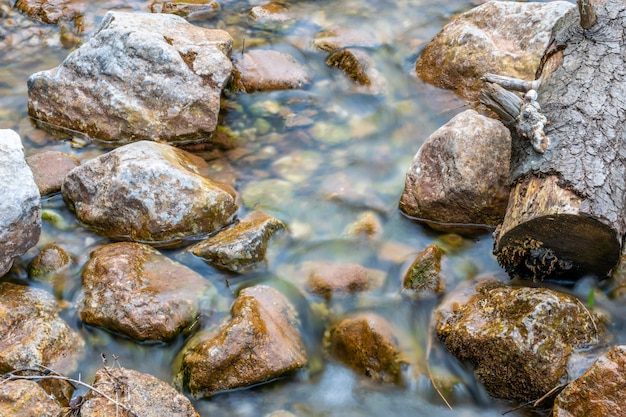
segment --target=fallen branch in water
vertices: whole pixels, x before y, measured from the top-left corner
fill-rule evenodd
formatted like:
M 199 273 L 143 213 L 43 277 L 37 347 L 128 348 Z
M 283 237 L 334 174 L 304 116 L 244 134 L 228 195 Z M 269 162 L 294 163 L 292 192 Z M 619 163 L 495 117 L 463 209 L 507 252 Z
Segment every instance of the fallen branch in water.
M 453 410 L 453 408 L 447 400 L 441 391 L 438 387 L 433 376 L 430 366 L 430 360 L 429 362 L 430 353 L 432 350 L 432 336 L 433 338 L 432 332 L 430 332 L 427 340 L 426 357 L 426 367 L 429 379 L 435 390 L 439 396 L 450 410 Z

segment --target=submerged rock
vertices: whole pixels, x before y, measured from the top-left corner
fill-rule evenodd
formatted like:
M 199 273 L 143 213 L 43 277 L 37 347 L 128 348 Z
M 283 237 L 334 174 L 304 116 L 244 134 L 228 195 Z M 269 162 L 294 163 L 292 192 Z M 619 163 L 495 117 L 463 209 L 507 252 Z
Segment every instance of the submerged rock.
M 532 81 L 551 36 L 552 29 L 557 21 L 575 5 L 564 1 L 555 1 L 546 3 L 528 2 L 491 1 L 466 12 L 444 27 L 440 33 L 426 46 L 416 63 L 416 72 L 422 79 L 439 87 L 453 90 L 462 97 L 475 102 L 482 85 L 481 77 L 487 73 L 494 73 Z
M 393 332 L 393 327 L 387 320 L 373 313 L 361 313 L 342 320 L 329 329 L 327 339 L 328 353 L 335 358 L 361 374 L 380 382 L 386 382 L 397 383 L 401 382 L 401 364 L 399 348 Z
M 349 238 L 355 238 L 359 239 L 363 238 L 367 239 L 376 240 L 382 236 L 383 232 L 383 226 L 380 217 L 376 212 L 368 210 L 360 214 L 355 220 L 355 221 L 346 226 L 342 234 Z
M 41 417 L 57 417 L 63 415 L 61 406 L 44 391 L 36 382 L 28 380 L 14 380 L 10 381 L 3 381 L 0 384 L 0 416 L 13 417 L 30 417 L 34 416 Z
M 568 367 L 576 358 L 578 351 L 601 345 L 606 342 L 607 333 L 602 317 L 590 311 L 575 297 L 544 288 L 510 287 L 494 280 L 483 280 L 449 294 L 433 315 L 437 334 L 449 351 L 461 360 L 469 362 L 475 366 L 476 374 L 491 396 L 522 401 L 536 400 L 561 383 L 563 378 L 568 374 Z
M 191 402 L 167 383 L 151 375 L 130 369 L 107 367 L 97 371 L 92 387 L 116 400 L 137 416 L 148 417 L 199 417 Z M 85 401 L 80 410 L 80 417 L 94 417 L 127 416 L 131 415 L 105 397 L 91 390 L 85 397 Z
M 71 171 L 66 177 L 62 187 L 63 197 L 81 222 L 103 236 L 119 240 L 131 240 L 155 244 L 175 244 L 187 237 L 214 232 L 231 223 L 238 207 L 235 200 L 235 192 L 231 187 L 200 175 L 196 156 L 165 144 L 142 141 L 121 147 L 86 162 Z
M 294 89 L 299 89 L 304 87 L 311 83 L 312 78 L 307 67 L 306 67 L 291 55 L 283 52 L 272 50 L 267 50 L 255 49 L 253 50 L 246 50 L 244 54 L 233 59 L 235 67 L 232 84 L 234 90 L 248 92 Z
M 231 308 L 231 319 L 225 322 L 217 332 L 207 331 L 200 334 L 189 343 L 182 356 L 182 368 L 178 377 L 181 383 L 194 394 L 210 395 L 219 391 L 245 387 L 269 381 L 280 376 L 303 367 L 307 364 L 307 354 L 298 328 L 299 322 L 294 308 L 284 295 L 275 289 L 264 285 L 259 285 L 242 290 Z
M 15 131 L 0 128 L 0 185 L 3 195 L 0 201 L 0 277 L 6 274 L 13 264 L 14 259 L 23 254 L 37 243 L 41 232 L 41 212 L 40 195 L 31 170 L 25 162 L 23 145 L 20 138 Z
M 313 43 L 313 47 L 318 50 L 332 53 L 340 49 L 357 47 L 362 48 L 375 48 L 381 46 L 381 42 L 376 36 L 374 32 L 368 29 L 362 28 L 334 27 L 325 30 L 316 34 Z
M 303 274 L 307 276 L 306 286 L 309 291 L 329 299 L 333 297 L 361 292 L 380 287 L 384 281 L 385 275 L 383 271 L 368 269 L 358 264 L 350 263 L 342 263 L 310 262 L 303 265 L 301 269 Z
M 36 368 L 41 365 L 51 368 L 60 373 L 67 374 L 76 370 L 78 360 L 82 353 L 84 342 L 80 336 L 59 316 L 60 308 L 56 300 L 47 292 L 39 289 L 3 282 L 0 287 L 0 335 L 11 335 L 0 339 L 0 373 L 25 368 Z
M 608 416 L 621 417 L 626 416 L 626 400 L 624 396 L 626 391 L 626 346 L 614 346 L 610 351 L 603 355 L 582 375 L 570 383 L 556 398 L 552 413 L 552 417 L 575 417 L 579 416 L 592 417 L 601 417 Z
M 264 264 L 268 244 L 272 236 L 278 231 L 286 227 L 283 223 L 269 214 L 257 211 L 249 214 L 237 224 L 216 234 L 209 238 L 189 248 L 192 253 L 221 268 L 227 269 L 233 272 L 244 273 L 257 269 Z
M 189 268 L 171 260 L 148 245 L 128 242 L 121 242 L 104 246 L 94 251 L 82 274 L 83 291 L 77 302 L 77 309 L 80 319 L 89 324 L 102 327 L 128 336 L 136 340 L 168 341 L 195 322 L 199 313 L 200 302 L 214 295 L 214 289 L 211 283 Z
M 113 145 L 140 140 L 167 141 L 173 144 L 182 144 L 206 140 L 216 128 L 222 90 L 232 71 L 230 58 L 232 39 L 227 32 L 193 26 L 180 17 L 168 14 L 128 13 L 110 11 L 103 19 L 100 27 L 90 39 L 67 57 L 59 67 L 34 74 L 28 79 L 29 115 L 46 123 L 42 127 L 56 126 L 81 132 L 89 136 Z
M 30 156 L 26 158 L 26 162 L 33 172 L 35 182 L 42 196 L 58 192 L 61 190 L 62 183 L 67 173 L 80 164 L 76 158 L 66 153 L 55 151 L 45 151 Z
M 55 24 L 62 20 L 68 21 L 80 18 L 81 14 L 80 10 L 68 0 L 17 0 L 15 3 L 15 7 L 24 13 L 30 18 L 48 24 Z
M 405 187 L 399 203 L 400 209 L 407 215 L 427 224 L 435 230 L 469 235 L 479 233 L 483 233 L 501 222 L 506 210 L 509 194 L 509 181 L 511 142 L 510 132 L 501 122 L 483 116 L 471 109 L 459 114 L 433 133 L 424 143 L 415 156 L 406 176 Z
M 371 56 L 365 50 L 354 48 L 346 48 L 335 52 L 328 57 L 326 61 L 327 65 L 341 69 L 351 81 L 361 87 L 357 92 L 379 95 L 385 93 L 386 81 L 376 68 L 375 63 Z
M 284 29 L 294 24 L 294 16 L 289 13 L 288 9 L 278 2 L 270 2 L 268 3 L 252 7 L 248 13 L 249 16 L 255 26 L 262 27 L 269 30 L 276 29 Z
M 152 4 L 151 9 L 153 13 L 166 13 L 173 14 L 184 17 L 188 20 L 209 18 L 215 16 L 221 9 L 220 2 L 213 0 L 200 0 L 192 1 L 187 2 L 173 1 L 156 2 Z
M 403 288 L 402 292 L 414 298 L 418 299 L 439 296 L 444 293 L 446 288 L 444 279 L 441 274 L 441 263 L 444 252 L 437 244 L 432 244 L 419 253 L 407 271 L 403 279 Z

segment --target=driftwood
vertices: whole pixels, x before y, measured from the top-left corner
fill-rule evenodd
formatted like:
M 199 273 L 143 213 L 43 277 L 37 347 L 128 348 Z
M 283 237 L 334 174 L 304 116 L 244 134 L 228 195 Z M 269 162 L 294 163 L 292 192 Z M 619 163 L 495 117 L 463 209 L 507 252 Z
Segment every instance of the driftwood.
M 496 112 L 512 131 L 513 141 L 511 168 L 512 189 L 505 218 L 495 233 L 494 251 L 499 262 L 512 277 L 537 280 L 563 280 L 572 281 L 584 276 L 606 277 L 618 261 L 626 225 L 626 2 L 622 0 L 578 0 L 578 6 L 558 21 L 534 82 L 526 82 L 490 75 L 485 75 L 486 86 L 481 95 L 481 101 Z M 514 92 L 508 90 L 523 91 L 525 98 Z M 539 116 L 530 114 L 529 110 L 536 109 Z

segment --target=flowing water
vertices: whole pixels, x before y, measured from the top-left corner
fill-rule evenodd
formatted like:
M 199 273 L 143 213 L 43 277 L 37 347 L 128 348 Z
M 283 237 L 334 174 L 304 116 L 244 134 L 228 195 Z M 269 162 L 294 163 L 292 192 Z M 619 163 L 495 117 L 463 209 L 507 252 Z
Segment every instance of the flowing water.
M 225 168 L 244 201 L 243 213 L 254 208 L 269 212 L 289 225 L 291 234 L 279 236 L 270 246 L 267 271 L 242 276 L 228 275 L 177 249 L 164 253 L 203 274 L 216 285 L 221 296 L 218 309 L 224 317 L 237 289 L 260 282 L 276 286 L 288 294 L 298 308 L 310 357 L 310 367 L 294 376 L 260 386 L 193 401 L 202 416 L 258 416 L 283 408 L 302 416 L 423 416 L 427 415 L 496 416 L 517 406 L 513 403 L 489 398 L 466 367 L 458 363 L 432 338 L 428 323 L 436 301 L 415 302 L 398 296 L 403 273 L 417 253 L 433 242 L 447 248 L 448 287 L 483 273 L 507 280 L 491 253 L 492 241 L 489 233 L 474 239 L 438 234 L 402 216 L 397 208 L 406 172 L 415 153 L 430 133 L 469 105 L 448 92 L 429 87 L 414 76 L 413 66 L 421 48 L 455 15 L 474 6 L 470 0 L 425 1 L 296 1 L 283 3 L 294 17 L 290 24 L 279 28 L 253 24 L 246 16 L 250 7 L 261 3 L 225 0 L 218 15 L 191 22 L 196 25 L 227 30 L 234 38 L 233 54 L 245 53 L 244 48 L 270 47 L 290 52 L 314 71 L 314 83 L 305 90 L 225 95 L 222 125 L 236 137 L 237 150 L 204 155 L 213 165 Z M 42 205 L 58 220 L 44 222 L 40 244 L 23 256 L 5 279 L 35 286 L 26 273 L 28 263 L 45 243 L 56 242 L 75 257 L 74 273 L 54 292 L 70 304 L 63 315 L 88 342 L 87 354 L 78 372 L 86 382 L 101 365 L 100 353 L 117 354 L 122 365 L 171 381 L 182 338 L 167 344 L 140 344 L 81 323 L 71 305 L 80 290 L 80 270 L 91 250 L 107 241 L 79 226 L 58 195 L 47 198 Z M 27 78 L 32 73 L 57 66 L 71 51 L 62 46 L 59 27 L 32 23 L 11 9 L 13 0 L 0 3 L 0 128 L 12 128 L 21 135 L 28 155 L 47 149 L 64 151 L 85 160 L 106 152 L 93 144 L 78 149 L 69 141 L 61 141 L 35 127 L 27 115 Z M 406 370 L 406 384 L 400 387 L 376 384 L 325 358 L 320 346 L 326 319 L 359 310 L 374 310 L 393 323 L 403 350 L 411 365 Z M 310 48 L 315 33 L 333 26 L 369 29 L 379 37 L 382 46 L 370 52 L 387 83 L 387 93 L 376 97 L 356 93 L 341 71 L 325 66 L 326 55 Z M 385 272 L 386 282 L 375 294 L 336 301 L 327 306 L 297 290 L 297 265 L 310 260 L 353 262 Z M 82 10 L 84 30 L 77 39 L 86 39 L 109 9 L 150 12 L 150 2 L 112 0 L 68 3 Z M 378 235 L 370 239 L 351 239 L 347 230 L 364 212 L 376 217 L 381 225 Z M 304 115 L 311 120 L 299 127 L 285 127 L 285 113 Z M 429 374 L 435 379 L 454 410 L 447 407 L 431 385 Z M 616 328 L 620 341 L 624 310 L 608 304 L 617 313 Z M 512 411 L 509 416 L 529 415 L 530 411 Z

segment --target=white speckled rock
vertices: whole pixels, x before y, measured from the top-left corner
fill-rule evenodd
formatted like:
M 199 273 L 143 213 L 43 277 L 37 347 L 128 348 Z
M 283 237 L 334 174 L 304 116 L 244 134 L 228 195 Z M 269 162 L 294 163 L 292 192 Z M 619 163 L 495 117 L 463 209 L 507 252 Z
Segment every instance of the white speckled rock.
M 231 223 L 238 208 L 235 191 L 229 186 L 199 175 L 201 158 L 171 146 L 147 141 L 142 141 L 123 146 L 82 164 L 68 173 L 62 186 L 62 193 L 67 204 L 75 211 L 79 221 L 103 236 L 119 240 L 130 240 L 153 244 L 174 244 L 186 237 L 210 233 Z
M 93 138 L 115 145 L 140 140 L 156 140 L 179 144 L 206 140 L 216 128 L 221 92 L 232 71 L 230 58 L 232 39 L 229 34 L 221 30 L 213 30 L 196 27 L 176 15 L 163 14 L 108 12 L 100 27 L 90 39 L 78 49 L 72 52 L 59 67 L 33 74 L 28 81 L 30 115 L 47 123 L 43 127 L 53 125 L 82 132 Z
M 16 132 L 6 129 L 0 129 L 0 187 L 3 195 L 0 201 L 0 276 L 5 275 L 12 266 L 14 258 L 20 256 L 37 243 L 41 230 L 41 214 L 40 195 L 31 170 L 26 163 L 21 139 Z

